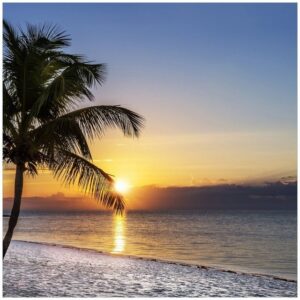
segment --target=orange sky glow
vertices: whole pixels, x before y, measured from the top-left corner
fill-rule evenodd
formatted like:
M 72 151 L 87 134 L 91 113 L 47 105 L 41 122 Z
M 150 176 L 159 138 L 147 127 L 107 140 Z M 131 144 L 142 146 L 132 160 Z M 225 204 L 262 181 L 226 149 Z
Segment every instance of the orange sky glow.
M 282 176 L 295 175 L 296 157 L 296 140 L 292 148 L 288 140 L 292 138 L 289 133 L 281 132 L 240 133 L 183 135 L 153 136 L 144 134 L 138 139 L 131 139 L 125 138 L 119 133 L 111 129 L 104 138 L 93 142 L 91 148 L 94 158 L 94 163 L 109 173 L 114 175 L 116 180 L 120 179 L 125 180 L 131 187 L 138 187 L 147 185 L 170 186 L 196 186 L 227 183 L 257 183 L 269 180 L 276 180 Z M 40 170 L 38 176 L 33 179 L 28 176 L 25 177 L 24 196 L 48 196 L 60 191 L 69 196 L 81 195 L 76 187 L 67 188 L 53 178 L 51 173 L 46 170 Z M 14 170 L 5 170 L 3 182 L 4 186 L 4 197 L 11 197 L 13 193 Z

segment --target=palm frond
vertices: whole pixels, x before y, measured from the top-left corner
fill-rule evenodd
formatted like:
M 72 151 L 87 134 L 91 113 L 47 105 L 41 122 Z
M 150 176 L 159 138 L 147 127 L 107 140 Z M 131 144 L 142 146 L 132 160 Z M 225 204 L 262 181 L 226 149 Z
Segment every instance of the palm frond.
M 65 116 L 74 118 L 78 121 L 83 131 L 89 138 L 93 138 L 96 136 L 101 137 L 103 134 L 105 129 L 109 127 L 113 128 L 117 128 L 121 129 L 124 135 L 132 137 L 138 137 L 144 122 L 144 118 L 138 114 L 128 109 L 124 108 L 120 106 L 107 106 L 102 105 L 98 106 L 87 107 L 70 113 Z
M 3 158 L 4 162 L 10 163 L 11 161 L 10 154 L 12 150 L 15 146 L 15 144 L 14 140 L 10 135 L 3 132 Z
M 65 31 L 60 30 L 58 26 L 49 24 L 44 24 L 40 26 L 33 25 L 28 23 L 26 27 L 26 31 L 20 30 L 23 43 L 28 47 L 37 47 L 42 50 L 52 50 L 64 47 L 70 45 L 71 38 L 68 36 Z
M 112 208 L 117 213 L 122 213 L 125 207 L 123 196 L 114 191 L 114 182 L 111 176 L 87 160 L 75 154 L 63 149 L 56 148 L 56 154 L 54 159 L 49 164 L 49 169 L 53 171 L 55 178 L 63 181 L 67 186 L 76 185 L 85 193 L 91 196 L 107 208 Z
M 4 45 L 8 51 L 11 51 L 16 54 L 20 52 L 20 47 L 19 38 L 17 33 L 13 27 L 5 20 L 3 22 L 3 37 Z
M 3 82 L 3 128 L 4 132 L 10 131 L 12 135 L 13 134 L 16 138 L 16 130 L 14 125 L 13 127 L 13 120 L 15 115 L 18 111 L 16 107 L 16 101 L 14 101 L 14 97 L 11 96 L 7 89 L 5 84 Z
M 128 109 L 124 108 L 120 106 L 107 106 L 102 105 L 100 106 L 93 106 L 80 109 L 66 114 L 61 116 L 56 119 L 42 125 L 35 130 L 42 130 L 46 127 L 52 128 L 61 127 L 61 123 L 63 123 L 67 120 L 76 120 L 84 134 L 91 139 L 95 138 L 96 136 L 100 137 L 104 135 L 104 130 L 110 127 L 113 128 L 120 128 L 125 136 L 138 137 L 144 122 L 144 118 L 138 114 Z
M 13 114 L 17 112 L 15 105 L 15 102 L 13 98 L 10 94 L 4 82 L 3 83 L 3 109 L 4 113 L 11 116 Z
M 92 158 L 87 141 L 78 123 L 75 119 L 68 118 L 64 118 L 59 122 L 50 122 L 30 131 L 29 134 L 30 139 L 32 139 L 37 147 L 42 148 L 45 153 L 46 151 L 48 156 L 52 156 L 54 151 L 55 147 L 63 148 L 72 152 L 78 153 L 88 159 Z
M 94 97 L 90 90 L 91 87 L 97 83 L 103 83 L 105 76 L 105 64 L 93 64 L 76 60 L 79 57 L 65 55 L 64 57 L 60 56 L 58 57 L 56 62 L 59 66 L 55 71 L 54 76 L 49 81 L 45 83 L 45 88 L 33 105 L 31 109 L 30 117 L 39 117 L 43 119 L 44 116 L 50 115 L 51 118 L 55 118 L 60 114 L 65 113 L 79 100 L 87 99 L 93 101 Z

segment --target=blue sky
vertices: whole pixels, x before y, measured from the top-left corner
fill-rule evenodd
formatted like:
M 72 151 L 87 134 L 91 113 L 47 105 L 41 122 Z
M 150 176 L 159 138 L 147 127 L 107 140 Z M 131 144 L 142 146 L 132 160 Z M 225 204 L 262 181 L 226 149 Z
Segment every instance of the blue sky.
M 162 114 L 172 110 L 172 106 L 182 108 L 185 113 L 191 113 L 193 118 L 202 117 L 201 130 L 214 130 L 221 125 L 228 130 L 262 128 L 296 128 L 296 4 L 290 4 L 102 4 L 23 4 L 4 4 L 4 17 L 14 24 L 22 25 L 26 22 L 37 23 L 49 22 L 58 24 L 70 34 L 73 40 L 72 51 L 85 54 L 91 59 L 108 64 L 107 86 L 99 94 L 104 94 L 110 100 L 129 104 L 135 107 L 137 101 L 139 107 L 147 109 L 152 112 L 152 107 L 161 104 Z M 198 130 L 196 124 L 192 121 L 181 129 L 185 130 Z M 219 120 L 209 121 L 212 111 Z M 148 98 L 144 102 L 142 96 Z
M 25 22 L 36 23 L 50 22 L 58 25 L 70 34 L 73 42 L 69 52 L 83 53 L 91 60 L 107 63 L 108 71 L 106 84 L 95 91 L 97 103 L 121 104 L 138 111 L 146 117 L 147 121 L 144 137 L 154 140 L 157 136 L 184 140 L 186 144 L 204 134 L 215 135 L 215 140 L 222 134 L 233 136 L 252 135 L 252 145 L 260 143 L 259 148 L 250 148 L 257 157 L 263 152 L 271 152 L 272 160 L 265 163 L 269 165 L 278 159 L 285 159 L 282 165 L 278 165 L 276 171 L 296 167 L 297 88 L 297 4 L 122 4 L 20 4 L 6 4 L 4 6 L 4 17 L 13 24 L 23 26 Z M 191 146 L 194 151 L 190 165 L 194 164 L 198 146 L 191 142 Z M 234 147 L 245 146 L 245 142 L 237 142 Z M 228 149 L 228 157 L 237 153 Z M 179 155 L 185 155 L 183 148 Z M 266 155 L 261 160 L 266 160 Z

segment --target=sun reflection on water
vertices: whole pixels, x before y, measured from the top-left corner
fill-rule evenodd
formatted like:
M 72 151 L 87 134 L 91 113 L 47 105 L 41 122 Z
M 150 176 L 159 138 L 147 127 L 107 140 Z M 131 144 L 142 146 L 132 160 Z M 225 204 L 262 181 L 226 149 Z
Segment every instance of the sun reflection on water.
M 123 252 L 123 251 L 125 247 L 124 227 L 125 225 L 125 216 L 115 215 L 114 218 L 114 247 L 112 251 L 112 253 L 118 253 Z

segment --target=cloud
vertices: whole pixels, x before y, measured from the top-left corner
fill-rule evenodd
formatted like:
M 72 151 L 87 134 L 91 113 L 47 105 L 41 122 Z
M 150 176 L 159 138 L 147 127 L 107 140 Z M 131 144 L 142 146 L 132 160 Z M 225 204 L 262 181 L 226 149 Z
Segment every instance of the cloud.
M 223 183 L 228 182 L 228 180 L 223 178 L 221 178 L 217 180 L 218 182 Z
M 89 198 L 81 197 L 67 197 L 62 193 L 57 193 L 46 197 L 42 197 L 38 196 L 32 197 L 23 197 L 21 205 L 21 210 L 24 211 L 54 212 L 79 211 L 90 211 L 101 210 L 101 206 L 97 204 L 95 200 Z M 13 200 L 10 196 L 10 198 L 3 198 L 3 209 L 6 213 L 11 210 Z
M 136 189 L 133 193 L 128 204 L 134 209 L 147 210 L 161 210 L 184 209 L 236 209 L 297 209 L 297 182 L 282 183 L 281 181 L 267 183 L 259 186 L 253 186 L 229 184 L 224 183 L 216 185 L 210 185 L 202 187 L 193 186 L 187 187 L 170 187 L 166 188 L 152 187 L 145 187 L 140 189 Z
M 56 199 L 61 199 L 65 198 L 65 197 L 64 193 L 60 192 L 58 192 L 56 193 L 51 195 L 49 198 Z
M 280 182 L 284 184 L 297 183 L 297 177 L 295 176 L 287 176 L 285 177 L 281 177 Z
M 214 209 L 218 210 L 233 209 L 266 209 L 270 210 L 277 209 L 281 210 L 290 209 L 296 210 L 297 206 L 297 182 L 288 177 L 283 183 L 282 177 L 280 180 L 255 186 L 245 185 L 227 184 L 223 182 L 217 185 L 178 187 L 168 187 L 146 186 L 132 189 L 126 200 L 128 210 L 169 210 L 199 210 Z M 58 212 L 73 211 L 93 211 L 100 210 L 103 208 L 92 199 L 81 197 L 67 197 L 62 193 L 56 193 L 46 197 L 24 197 L 22 203 L 22 210 L 33 211 Z M 5 211 L 11 210 L 12 202 L 12 198 L 4 198 L 3 205 Z

